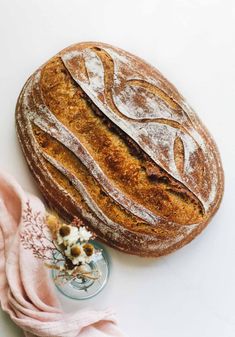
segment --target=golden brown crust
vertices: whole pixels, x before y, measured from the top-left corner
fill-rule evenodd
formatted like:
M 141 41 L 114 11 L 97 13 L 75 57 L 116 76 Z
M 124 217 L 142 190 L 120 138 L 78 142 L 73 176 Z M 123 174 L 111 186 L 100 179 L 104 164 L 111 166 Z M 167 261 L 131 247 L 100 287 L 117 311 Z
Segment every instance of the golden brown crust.
M 223 172 L 218 151 L 211 137 L 198 118 L 178 92 L 158 71 L 140 59 L 117 48 L 100 43 L 82 43 L 67 48 L 50 60 L 30 77 L 22 91 L 17 104 L 16 113 L 17 133 L 28 163 L 49 205 L 65 218 L 76 216 L 82 217 L 96 232 L 100 239 L 112 246 L 128 253 L 144 256 L 160 256 L 179 248 L 194 238 L 207 224 L 219 206 L 223 191 Z

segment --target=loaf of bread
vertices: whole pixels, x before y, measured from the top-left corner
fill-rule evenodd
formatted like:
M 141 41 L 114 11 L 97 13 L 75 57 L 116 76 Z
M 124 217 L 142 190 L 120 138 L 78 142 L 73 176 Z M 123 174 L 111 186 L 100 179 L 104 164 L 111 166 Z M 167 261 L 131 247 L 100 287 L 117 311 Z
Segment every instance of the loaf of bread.
M 160 72 L 139 58 L 118 48 L 102 43 L 87 42 L 74 45 L 63 50 L 36 71 L 27 81 L 18 99 L 16 110 L 17 131 L 21 145 L 29 166 L 49 206 L 54 209 L 63 217 L 69 220 L 75 216 L 83 219 L 103 242 L 125 252 L 142 256 L 160 256 L 176 250 L 192 240 L 208 223 L 218 208 L 223 194 L 223 172 L 219 154 L 215 144 L 205 127 L 174 86 L 163 77 Z

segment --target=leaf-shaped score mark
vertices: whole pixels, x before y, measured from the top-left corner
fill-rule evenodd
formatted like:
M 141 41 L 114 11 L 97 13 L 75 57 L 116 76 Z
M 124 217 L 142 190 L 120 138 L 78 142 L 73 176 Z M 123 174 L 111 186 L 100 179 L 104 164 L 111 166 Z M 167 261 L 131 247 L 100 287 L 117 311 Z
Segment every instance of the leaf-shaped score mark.
M 184 146 L 182 139 L 178 136 L 175 138 L 174 145 L 174 158 L 176 167 L 180 175 L 182 176 L 184 172 L 184 163 L 185 159 Z

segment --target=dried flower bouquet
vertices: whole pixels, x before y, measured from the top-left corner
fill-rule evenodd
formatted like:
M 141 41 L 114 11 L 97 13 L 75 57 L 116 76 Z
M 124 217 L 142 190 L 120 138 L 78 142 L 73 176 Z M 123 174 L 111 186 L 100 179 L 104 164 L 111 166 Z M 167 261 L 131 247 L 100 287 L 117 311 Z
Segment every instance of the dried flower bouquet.
M 86 280 L 87 279 L 95 280 L 99 279 L 100 275 L 99 270 L 90 268 L 90 264 L 94 261 L 101 252 L 102 251 L 96 249 L 90 241 L 95 239 L 95 234 L 88 230 L 87 228 L 80 219 L 76 218 L 69 224 L 65 224 L 59 219 L 57 215 L 52 214 L 48 214 L 46 218 L 42 218 L 40 213 L 33 214 L 30 206 L 28 202 L 27 207 L 23 215 L 23 220 L 25 224 L 24 230 L 20 235 L 21 241 L 24 247 L 31 250 L 34 256 L 45 261 L 45 264 L 48 268 L 58 270 L 55 282 L 66 282 L 78 278 Z

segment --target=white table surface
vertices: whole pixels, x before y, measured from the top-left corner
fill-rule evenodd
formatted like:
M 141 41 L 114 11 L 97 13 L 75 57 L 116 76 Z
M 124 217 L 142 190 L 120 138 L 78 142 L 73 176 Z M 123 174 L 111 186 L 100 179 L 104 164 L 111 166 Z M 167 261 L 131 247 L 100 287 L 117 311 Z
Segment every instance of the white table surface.
M 112 267 L 110 282 L 104 291 L 94 299 L 84 302 L 63 300 L 66 311 L 90 306 L 101 309 L 111 305 L 116 310 L 122 328 L 132 337 L 235 337 L 235 219 L 234 215 L 235 179 L 235 27 L 235 0 L 147 0 L 143 1 L 133 0 L 86 0 L 0 0 L 0 167 L 15 175 L 24 188 L 38 194 L 36 187 L 22 155 L 16 138 L 14 126 L 14 110 L 17 97 L 26 79 L 35 69 L 61 49 L 73 43 L 81 41 L 103 41 L 121 47 L 142 57 L 158 68 L 169 79 L 174 83 L 198 113 L 215 138 L 221 152 L 225 171 L 226 183 L 225 194 L 220 209 L 206 230 L 190 244 L 175 253 L 165 257 L 151 260 L 128 256 L 111 249 Z M 22 332 L 15 327 L 4 313 L 0 312 L 0 337 L 22 337 Z

